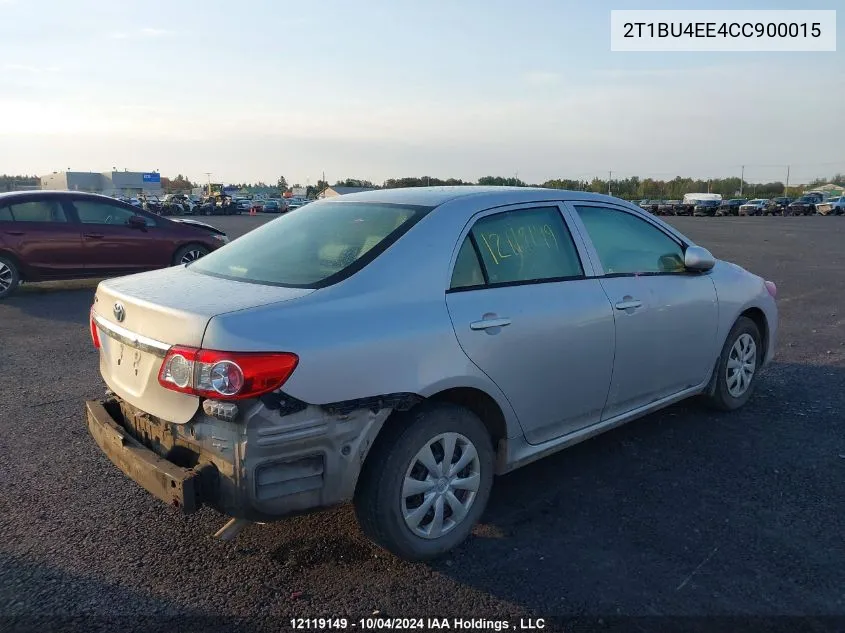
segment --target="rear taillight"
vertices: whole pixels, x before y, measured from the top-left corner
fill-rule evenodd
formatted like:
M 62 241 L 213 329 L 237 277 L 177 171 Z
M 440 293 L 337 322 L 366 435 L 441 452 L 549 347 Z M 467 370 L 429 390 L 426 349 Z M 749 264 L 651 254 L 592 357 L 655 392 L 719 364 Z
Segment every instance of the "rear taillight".
M 168 352 L 162 364 L 158 379 L 163 387 L 179 392 L 218 399 L 236 400 L 256 397 L 277 389 L 290 377 L 298 362 L 298 356 L 290 353 L 244 353 L 199 349 L 183 346 L 173 346 Z
M 94 319 L 94 310 L 93 306 L 91 307 L 89 318 L 90 334 L 95 348 L 98 349 L 101 347 L 98 330 L 96 323 Z
M 768 292 L 772 298 L 776 298 L 777 294 L 777 288 L 775 283 L 771 281 L 765 281 L 764 284 Z

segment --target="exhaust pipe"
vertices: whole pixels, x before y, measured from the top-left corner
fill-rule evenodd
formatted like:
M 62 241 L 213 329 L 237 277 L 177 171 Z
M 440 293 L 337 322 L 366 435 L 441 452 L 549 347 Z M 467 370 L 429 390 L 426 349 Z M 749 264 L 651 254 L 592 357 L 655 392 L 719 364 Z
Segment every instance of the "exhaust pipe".
M 251 522 L 245 519 L 232 518 L 220 529 L 214 534 L 214 537 L 223 541 L 233 541 L 239 534 L 249 523 Z

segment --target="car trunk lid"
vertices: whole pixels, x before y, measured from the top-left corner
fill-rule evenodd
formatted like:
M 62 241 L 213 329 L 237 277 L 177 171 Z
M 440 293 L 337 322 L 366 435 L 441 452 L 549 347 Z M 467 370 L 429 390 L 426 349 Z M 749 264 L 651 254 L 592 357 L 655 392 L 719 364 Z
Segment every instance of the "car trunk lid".
M 254 284 L 224 279 L 195 272 L 188 267 L 175 267 L 103 281 L 97 288 L 92 314 L 96 322 L 100 343 L 100 371 L 107 385 L 117 395 L 136 407 L 154 416 L 176 423 L 188 422 L 200 406 L 198 397 L 166 389 L 158 383 L 158 375 L 166 350 L 173 345 L 200 347 L 207 324 L 212 317 L 249 308 L 296 299 L 314 291 Z

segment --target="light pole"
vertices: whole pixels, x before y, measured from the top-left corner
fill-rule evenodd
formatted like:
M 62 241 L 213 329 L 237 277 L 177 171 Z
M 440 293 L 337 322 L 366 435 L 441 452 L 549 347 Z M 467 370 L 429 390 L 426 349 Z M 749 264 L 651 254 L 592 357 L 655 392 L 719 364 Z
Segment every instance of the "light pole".
M 208 186 L 207 193 L 210 198 L 211 195 L 211 180 L 210 175 L 211 177 L 212 172 L 204 172 L 207 176 L 208 180 Z

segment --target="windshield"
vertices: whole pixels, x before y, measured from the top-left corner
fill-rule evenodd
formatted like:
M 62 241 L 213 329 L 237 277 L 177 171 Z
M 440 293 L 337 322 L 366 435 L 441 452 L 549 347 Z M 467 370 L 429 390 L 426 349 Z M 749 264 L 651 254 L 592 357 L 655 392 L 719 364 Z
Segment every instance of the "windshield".
M 225 278 L 264 284 L 311 288 L 324 287 L 348 277 L 374 259 L 419 220 L 431 208 L 390 204 L 325 201 L 300 208 L 270 222 L 191 264 L 191 270 Z

